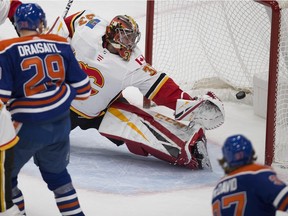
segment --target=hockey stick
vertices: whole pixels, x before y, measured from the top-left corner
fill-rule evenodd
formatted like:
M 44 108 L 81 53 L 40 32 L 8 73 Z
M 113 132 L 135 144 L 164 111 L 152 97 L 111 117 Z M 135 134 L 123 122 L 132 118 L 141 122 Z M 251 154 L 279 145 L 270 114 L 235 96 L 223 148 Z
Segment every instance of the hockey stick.
M 62 18 L 65 19 L 69 11 L 74 0 L 68 0 L 67 4 L 64 11 L 63 10 Z M 57 23 L 60 17 L 59 15 L 54 22 L 52 26 L 46 34 L 50 34 L 55 27 L 55 26 Z M 58 27 L 61 28 L 62 26 L 62 22 L 61 25 Z
M 65 19 L 69 11 L 74 0 L 68 0 L 68 2 L 66 6 L 62 16 L 63 18 L 64 19 Z

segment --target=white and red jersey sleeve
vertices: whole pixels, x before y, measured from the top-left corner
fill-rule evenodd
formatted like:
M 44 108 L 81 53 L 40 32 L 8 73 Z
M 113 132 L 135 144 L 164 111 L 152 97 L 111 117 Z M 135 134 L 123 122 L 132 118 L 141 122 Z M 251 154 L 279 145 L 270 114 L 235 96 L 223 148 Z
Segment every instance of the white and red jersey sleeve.
M 0 24 L 3 24 L 8 16 L 9 11 L 10 7 L 10 0 L 0 0 Z
M 168 75 L 164 73 L 160 73 L 146 62 L 144 57 L 139 50 L 140 49 L 135 49 L 134 51 L 137 57 L 134 60 L 140 67 L 135 70 L 133 76 L 133 81 L 132 85 L 139 88 L 143 95 L 149 99 L 153 101 L 158 105 L 163 105 L 170 108 L 175 110 L 176 104 L 177 99 L 186 99 L 188 100 L 193 99 L 187 93 L 183 92 L 180 88 Z
M 3 24 L 5 22 L 6 18 L 9 18 L 12 23 L 14 22 L 14 17 L 13 17 L 17 8 L 21 3 L 21 1 L 16 0 L 10 1 L 12 0 L 0 0 L 0 24 Z

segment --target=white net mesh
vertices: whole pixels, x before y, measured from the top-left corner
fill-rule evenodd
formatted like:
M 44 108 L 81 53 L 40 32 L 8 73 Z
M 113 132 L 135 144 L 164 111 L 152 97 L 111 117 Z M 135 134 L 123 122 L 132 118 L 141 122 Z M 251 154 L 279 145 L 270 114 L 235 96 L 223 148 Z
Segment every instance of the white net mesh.
M 168 1 L 155 1 L 154 37 L 153 44 L 153 65 L 158 69 L 168 74 L 179 83 L 184 90 L 188 91 L 192 89 L 204 87 L 231 88 L 237 90 L 241 90 L 252 91 L 253 78 L 253 74 L 258 73 L 268 73 L 270 37 L 270 23 L 269 12 L 266 7 L 253 1 L 196 1 L 170 0 Z
M 275 155 L 274 162 L 279 165 L 288 168 L 288 8 L 281 10 L 280 38 L 279 41 L 278 67 L 277 88 L 276 113 L 275 126 L 275 133 L 276 131 L 275 140 L 275 145 L 274 143 L 275 151 Z
M 198 89 L 212 90 L 223 100 L 235 100 L 235 93 L 241 90 L 250 93 L 242 102 L 252 103 L 253 87 L 253 75 L 258 74 L 262 77 L 268 77 L 269 70 L 271 23 L 271 8 L 252 0 L 240 1 L 200 1 L 175 0 L 159 1 L 155 0 L 155 8 L 153 30 L 153 51 L 152 62 L 157 70 L 166 73 L 178 83 L 184 91 L 199 93 Z M 288 18 L 287 9 L 281 9 L 281 37 L 279 43 L 279 59 L 277 86 L 275 125 L 275 143 L 275 163 L 282 164 L 288 164 L 288 77 L 287 71 L 288 63 L 287 45 L 288 41 Z M 282 1 L 281 6 L 288 5 L 286 1 Z

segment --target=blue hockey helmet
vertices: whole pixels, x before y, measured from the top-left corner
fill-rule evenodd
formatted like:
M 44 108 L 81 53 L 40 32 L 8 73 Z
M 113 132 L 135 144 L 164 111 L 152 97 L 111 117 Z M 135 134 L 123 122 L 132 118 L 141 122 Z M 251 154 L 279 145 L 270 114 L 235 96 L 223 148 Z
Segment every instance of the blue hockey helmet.
M 234 135 L 227 138 L 222 148 L 223 158 L 227 164 L 230 168 L 234 167 L 238 167 L 246 164 L 250 164 L 254 159 L 254 151 L 251 143 L 245 136 L 241 135 Z
M 15 23 L 14 24 L 18 32 L 21 30 L 26 30 L 39 31 L 39 27 L 41 22 L 43 23 L 43 27 L 45 28 L 47 27 L 47 23 L 45 14 L 43 10 L 38 4 L 34 3 L 24 4 L 24 3 L 19 6 L 18 7 L 14 15 L 14 19 Z

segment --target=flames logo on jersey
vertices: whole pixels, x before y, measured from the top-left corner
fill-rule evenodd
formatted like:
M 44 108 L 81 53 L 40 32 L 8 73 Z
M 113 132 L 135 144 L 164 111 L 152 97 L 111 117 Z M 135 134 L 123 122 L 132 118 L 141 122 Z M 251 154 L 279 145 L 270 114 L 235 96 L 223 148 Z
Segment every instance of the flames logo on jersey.
M 85 63 L 80 61 L 79 64 L 81 68 L 89 77 L 92 89 L 91 90 L 91 96 L 92 96 L 98 93 L 99 91 L 93 87 L 95 87 L 102 88 L 104 85 L 104 78 L 101 72 L 96 68 L 92 67 Z

